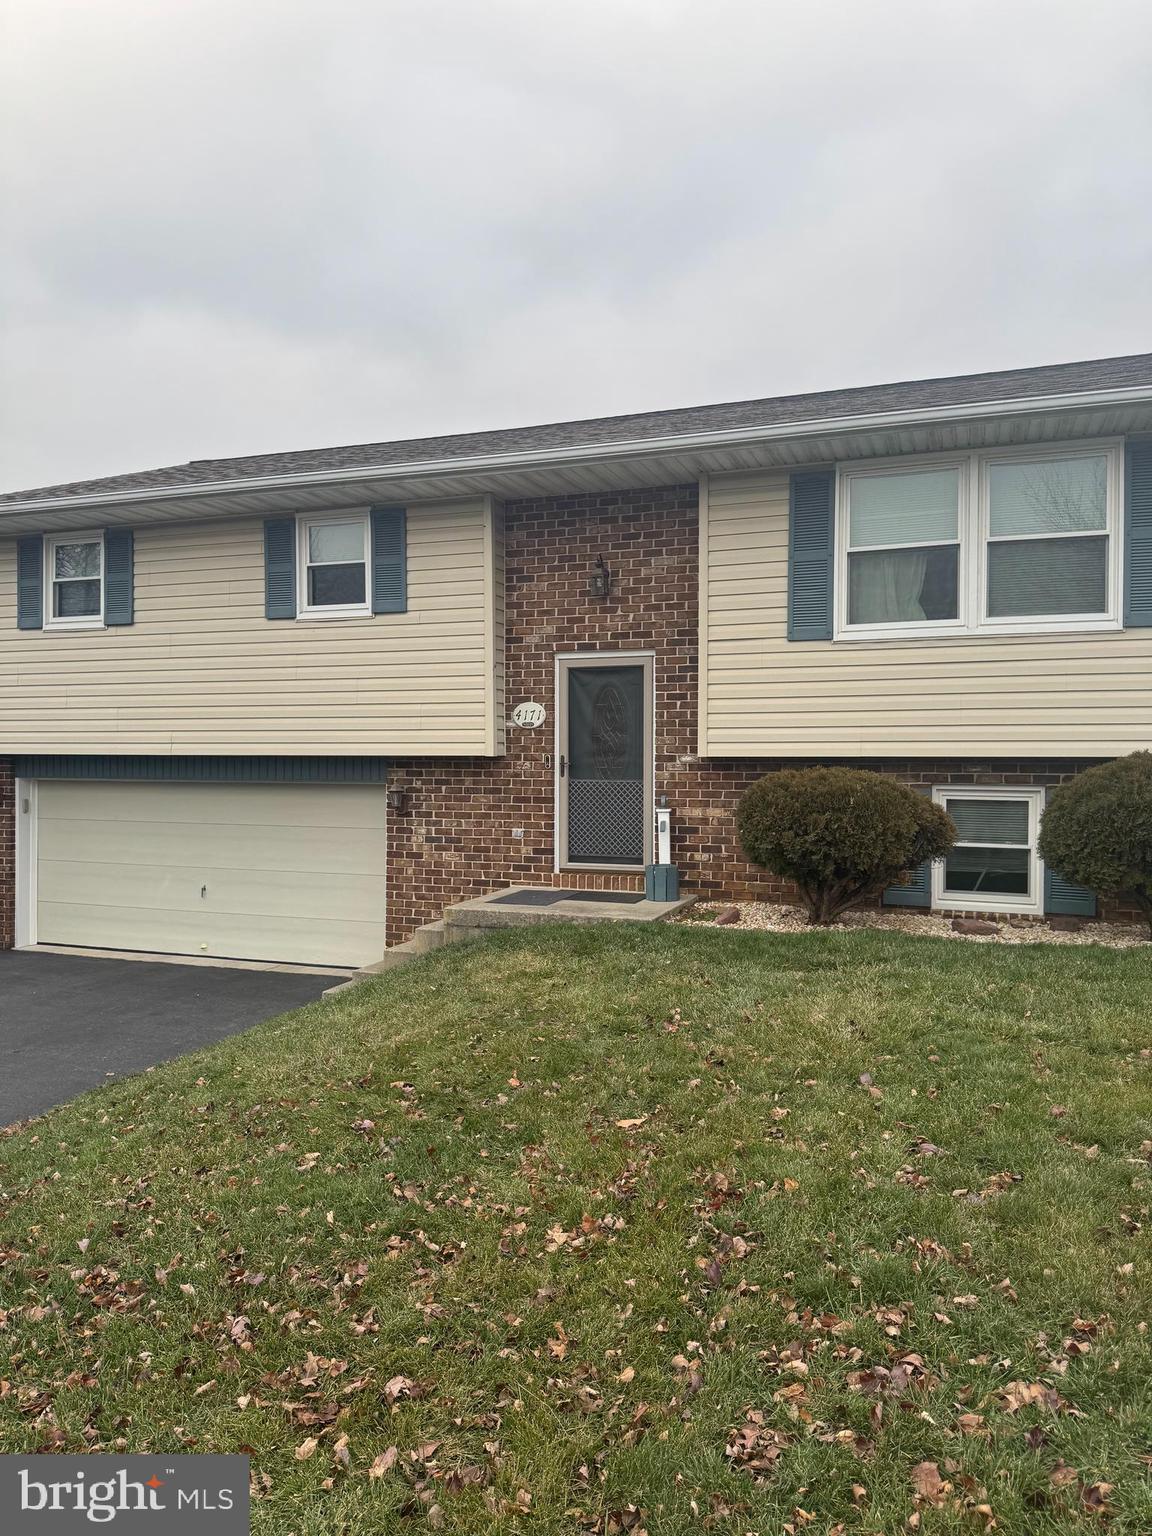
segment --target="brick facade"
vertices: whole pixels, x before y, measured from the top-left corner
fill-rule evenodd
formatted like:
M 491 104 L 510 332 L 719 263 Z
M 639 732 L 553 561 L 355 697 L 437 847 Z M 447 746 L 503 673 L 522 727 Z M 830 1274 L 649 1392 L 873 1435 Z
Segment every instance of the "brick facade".
M 655 654 L 656 796 L 666 796 L 673 813 L 673 856 L 688 892 L 751 899 L 788 898 L 788 886 L 748 864 L 736 844 L 735 805 L 746 786 L 784 761 L 702 760 L 697 756 L 698 532 L 695 484 L 638 491 L 512 501 L 505 506 L 507 620 L 506 663 L 508 709 L 527 699 L 546 704 L 549 722 L 537 729 L 509 728 L 507 755 L 499 759 L 405 761 L 396 764 L 389 785 L 405 792 L 405 807 L 390 816 L 389 942 L 400 942 L 422 923 L 437 918 L 446 905 L 508 883 L 546 883 L 588 888 L 640 889 L 638 875 L 554 874 L 554 780 L 555 656 L 581 650 L 651 651 Z M 919 788 L 947 782 L 1018 785 L 1055 784 L 1086 766 L 1085 761 L 909 760 L 857 764 L 893 774 Z M 600 556 L 612 572 L 611 595 L 591 598 L 587 583 Z

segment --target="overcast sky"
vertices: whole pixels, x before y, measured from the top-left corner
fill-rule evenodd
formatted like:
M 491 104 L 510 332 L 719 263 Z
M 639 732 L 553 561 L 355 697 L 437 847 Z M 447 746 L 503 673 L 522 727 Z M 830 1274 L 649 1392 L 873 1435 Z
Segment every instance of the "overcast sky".
M 1146 0 L 603 0 L 0 0 L 0 490 L 216 456 L 519 424 L 1152 349 L 1152 15 Z

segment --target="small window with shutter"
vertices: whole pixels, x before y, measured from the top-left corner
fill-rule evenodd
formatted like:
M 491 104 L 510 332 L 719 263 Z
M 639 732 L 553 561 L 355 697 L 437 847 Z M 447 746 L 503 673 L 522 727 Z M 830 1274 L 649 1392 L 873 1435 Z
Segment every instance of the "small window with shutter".
M 264 526 L 265 586 L 265 617 L 276 620 L 357 618 L 407 612 L 407 512 L 404 506 L 375 506 L 365 511 L 347 511 L 266 519 Z
M 369 588 L 369 520 L 364 514 L 335 514 L 312 518 L 302 518 L 299 523 L 298 590 L 298 612 L 300 616 L 329 618 L 362 616 L 370 613 Z
M 44 627 L 49 629 L 99 627 L 104 624 L 104 538 L 102 534 L 68 534 L 46 540 L 45 552 L 45 582 Z

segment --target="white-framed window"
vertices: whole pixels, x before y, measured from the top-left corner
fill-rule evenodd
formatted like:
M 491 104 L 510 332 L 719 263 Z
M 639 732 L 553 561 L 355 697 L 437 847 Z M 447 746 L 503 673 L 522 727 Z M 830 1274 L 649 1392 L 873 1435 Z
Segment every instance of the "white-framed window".
M 951 852 L 932 866 L 932 906 L 953 909 L 1042 915 L 1044 907 L 1044 868 L 1036 847 L 1044 800 L 1043 788 L 946 786 L 934 789 L 933 798 L 953 819 L 959 836 Z
M 1121 546 L 1122 460 L 1120 444 L 1113 442 L 975 452 L 841 466 L 838 476 L 836 638 L 845 640 L 1118 628 L 1121 623 Z
M 371 612 L 369 592 L 369 564 L 370 536 L 368 515 L 353 513 L 340 513 L 313 517 L 301 516 L 298 520 L 298 573 L 299 577 L 298 614 L 303 617 L 341 618 L 367 615 Z
M 104 611 L 104 546 L 102 533 L 80 534 L 73 533 L 47 539 L 45 545 L 45 628 L 89 628 L 102 626 Z

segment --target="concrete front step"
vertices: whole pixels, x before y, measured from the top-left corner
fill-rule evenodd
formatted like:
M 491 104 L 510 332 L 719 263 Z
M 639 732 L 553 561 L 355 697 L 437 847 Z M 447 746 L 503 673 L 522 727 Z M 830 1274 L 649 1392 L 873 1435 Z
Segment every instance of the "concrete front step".
M 534 886 L 513 886 L 447 907 L 444 917 L 446 943 L 474 937 L 484 930 L 560 922 L 583 924 L 605 922 L 648 923 L 665 920 L 692 905 L 696 899 L 693 895 L 666 902 L 635 899 L 636 893 L 614 893 L 626 898 L 618 903 L 599 899 L 601 893 L 588 893 L 598 899 L 582 899 L 582 891 Z M 560 898 L 548 905 L 537 905 L 534 899 L 549 890 Z M 517 896 L 528 898 L 521 905 L 515 900 Z
M 328 998 L 341 994 L 349 988 L 372 976 L 403 965 L 441 946 L 447 938 L 445 921 L 441 919 L 423 926 L 415 931 L 407 941 L 387 949 L 381 959 L 361 968 L 347 981 L 325 990 L 321 997 Z
M 446 926 L 444 919 L 440 919 L 424 925 L 415 931 L 407 942 L 417 954 L 425 953 L 439 947 L 445 942 Z
M 564 891 L 561 899 L 549 906 L 522 904 L 506 899 L 524 892 L 538 897 L 544 887 L 535 886 L 501 888 L 482 897 L 448 906 L 442 919 L 423 925 L 406 941 L 387 950 L 380 960 L 360 969 L 351 979 L 326 990 L 321 996 L 328 998 L 339 995 L 367 978 L 402 965 L 445 944 L 475 939 L 488 930 L 553 922 L 575 923 L 610 922 L 650 923 L 670 917 L 691 905 L 696 897 L 685 897 L 673 902 L 655 902 L 644 899 L 619 903 L 582 899 L 580 890 Z

